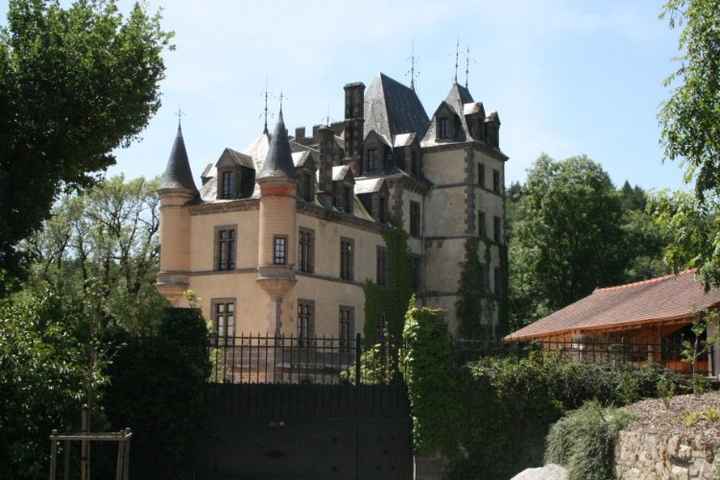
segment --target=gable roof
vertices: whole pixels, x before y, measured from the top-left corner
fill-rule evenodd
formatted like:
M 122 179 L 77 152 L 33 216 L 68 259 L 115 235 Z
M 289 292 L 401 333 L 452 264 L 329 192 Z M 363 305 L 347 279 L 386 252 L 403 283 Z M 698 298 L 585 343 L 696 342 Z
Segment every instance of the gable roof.
M 180 124 L 178 126 L 177 132 L 168 161 L 166 168 L 160 179 L 160 189 L 184 189 L 196 194 L 197 190 L 193 178 Z
M 644 324 L 658 323 L 686 318 L 691 316 L 695 313 L 720 304 L 720 289 L 712 289 L 706 293 L 703 283 L 696 279 L 694 270 L 688 270 L 676 275 L 669 275 L 644 281 L 619 286 L 597 289 L 590 295 L 505 337 L 505 341 L 519 341 L 573 332 L 578 333 L 607 330 L 622 327 L 634 327 Z
M 225 148 L 215 166 L 218 167 L 222 165 L 229 164 L 249 168 L 254 170 L 255 166 L 252 157 L 250 156 L 234 150 L 230 148 Z M 203 171 L 203 175 L 207 174 Z
M 373 129 L 384 137 L 389 145 L 393 145 L 393 137 L 398 134 L 407 133 L 423 134 L 429 120 L 427 114 L 415 91 L 382 73 L 370 83 L 365 93 L 364 102 L 364 137 Z

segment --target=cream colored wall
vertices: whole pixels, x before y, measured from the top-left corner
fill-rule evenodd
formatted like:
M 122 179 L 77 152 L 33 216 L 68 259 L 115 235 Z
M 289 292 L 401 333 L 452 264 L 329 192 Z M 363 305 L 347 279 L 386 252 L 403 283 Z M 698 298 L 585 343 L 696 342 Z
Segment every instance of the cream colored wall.
M 307 299 L 315 301 L 315 334 L 319 336 L 330 336 L 337 337 L 339 333 L 339 309 L 340 305 L 354 307 L 355 333 L 362 333 L 364 324 L 364 292 L 361 286 L 305 276 L 298 273 L 298 282 L 291 296 L 291 303 L 297 305 L 297 299 Z M 293 319 L 288 326 L 286 333 L 297 334 L 297 325 Z
M 195 215 L 191 216 L 191 236 L 190 240 L 191 264 L 191 270 L 195 272 L 202 271 L 214 271 L 215 237 L 215 227 L 227 225 L 237 226 L 236 245 L 236 269 L 251 268 L 255 269 L 258 264 L 258 209 L 240 211 Z
M 296 244 L 296 200 L 292 189 L 289 195 L 278 195 L 266 196 L 260 199 L 259 226 L 259 234 L 260 242 L 258 255 L 261 265 L 273 265 L 273 240 L 275 235 L 286 235 L 288 239 L 288 265 L 295 265 L 297 249 L 291 247 Z
M 184 205 L 189 199 L 188 194 L 169 194 L 161 196 L 159 235 L 162 247 L 160 253 L 160 272 L 174 272 L 187 271 L 190 267 L 189 259 L 191 234 L 189 209 Z
M 315 274 L 339 278 L 340 274 L 340 241 L 341 237 L 353 239 L 355 248 L 354 257 L 354 281 L 362 283 L 367 279 L 376 281 L 376 247 L 384 245 L 384 241 L 379 233 L 372 232 L 347 225 L 325 221 L 315 217 L 299 213 L 297 221 L 298 228 L 307 228 L 314 231 L 315 239 Z
M 465 152 L 463 147 L 459 145 L 458 149 L 452 150 L 426 151 L 423 154 L 423 172 L 426 177 L 436 185 L 460 183 L 465 182 Z
M 274 324 L 272 323 L 270 297 L 257 285 L 255 272 L 242 273 L 238 272 L 219 273 L 215 272 L 211 274 L 193 275 L 190 280 L 190 288 L 200 297 L 199 302 L 203 315 L 207 320 L 211 320 L 211 303 L 213 299 L 230 298 L 235 299 L 236 305 L 236 334 L 261 333 L 274 333 Z M 287 313 L 288 309 L 283 306 L 283 313 Z
M 464 186 L 445 188 L 431 189 L 425 201 L 425 236 L 452 236 L 465 234 L 465 217 L 466 207 Z

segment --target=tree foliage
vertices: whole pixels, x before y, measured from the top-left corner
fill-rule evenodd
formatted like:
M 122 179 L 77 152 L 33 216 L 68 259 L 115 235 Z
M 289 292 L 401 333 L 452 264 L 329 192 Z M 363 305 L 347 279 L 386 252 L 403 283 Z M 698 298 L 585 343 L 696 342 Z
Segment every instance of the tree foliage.
M 556 161 L 543 154 L 530 169 L 512 220 L 512 238 L 509 256 L 513 263 L 511 279 L 515 294 L 524 299 L 537 298 L 543 300 L 532 302 L 540 312 L 558 309 L 592 292 L 597 286 L 616 283 L 622 280 L 627 261 L 622 242 L 622 210 L 620 201 L 606 172 L 596 163 L 584 156 L 572 157 L 562 161 Z M 513 300 L 513 305 L 517 306 L 519 302 Z M 525 312 L 532 317 L 534 312 Z
M 160 106 L 159 83 L 164 77 L 163 51 L 170 46 L 171 35 L 161 29 L 159 15 L 150 15 L 138 2 L 126 18 L 119 13 L 116 0 L 77 0 L 66 9 L 56 0 L 9 0 L 7 24 L 0 32 L 0 269 L 11 270 L 19 268 L 19 255 L 15 248 L 19 241 L 29 236 L 49 215 L 53 202 L 62 190 L 91 185 L 97 180 L 97 174 L 116 162 L 112 151 L 135 140 Z
M 87 192 L 64 197 L 52 211 L 52 217 L 45 222 L 43 228 L 21 244 L 20 248 L 31 261 L 29 285 L 34 286 L 49 284 L 54 291 L 61 292 L 68 302 L 84 299 L 95 299 L 93 315 L 98 318 L 100 330 L 120 327 L 132 331 L 153 329 L 146 319 L 159 316 L 166 303 L 158 293 L 154 284 L 159 265 L 159 201 L 155 192 L 158 183 L 140 178 L 128 181 L 119 176 L 101 182 Z
M 716 192 L 720 186 L 720 0 L 668 0 L 664 6 L 662 16 L 668 19 L 671 28 L 681 28 L 679 41 L 680 67 L 665 80 L 666 86 L 673 88 L 670 99 L 663 105 L 659 115 L 661 127 L 661 141 L 665 149 L 665 156 L 670 159 L 679 159 L 685 162 L 687 178 L 696 178 L 695 190 L 699 199 L 703 200 L 706 194 Z
M 670 239 L 667 231 L 657 223 L 650 208 L 651 198 L 643 189 L 625 182 L 621 188 L 615 189 L 607 174 L 600 165 L 583 156 L 557 161 L 543 154 L 530 170 L 525 184 L 516 187 L 507 209 L 507 227 L 509 242 L 510 280 L 509 304 L 511 329 L 515 329 L 567 305 L 589 294 L 597 287 L 643 280 L 667 273 L 669 269 L 663 258 L 663 252 Z

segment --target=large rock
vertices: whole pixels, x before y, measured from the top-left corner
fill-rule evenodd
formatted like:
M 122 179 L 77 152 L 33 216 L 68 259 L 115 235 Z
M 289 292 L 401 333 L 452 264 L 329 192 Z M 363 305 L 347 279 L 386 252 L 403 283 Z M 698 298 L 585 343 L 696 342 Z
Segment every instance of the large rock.
M 566 469 L 556 464 L 549 464 L 543 467 L 527 469 L 515 476 L 510 480 L 567 480 L 568 476 Z

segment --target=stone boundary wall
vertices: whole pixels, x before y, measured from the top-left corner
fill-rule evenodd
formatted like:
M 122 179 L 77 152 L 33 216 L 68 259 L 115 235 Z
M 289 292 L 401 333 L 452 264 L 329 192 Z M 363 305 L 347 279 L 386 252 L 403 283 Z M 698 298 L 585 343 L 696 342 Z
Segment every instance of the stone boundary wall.
M 639 431 L 620 432 L 615 449 L 615 469 L 617 480 L 720 480 L 720 461 L 720 441 L 709 442 L 707 438 L 700 435 L 695 436 L 648 433 Z

